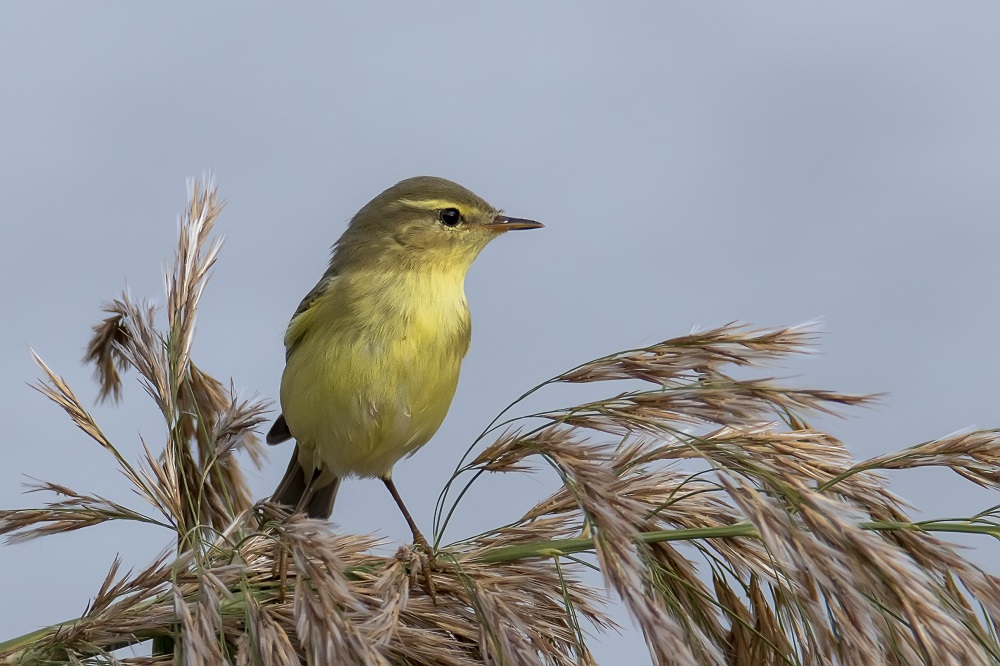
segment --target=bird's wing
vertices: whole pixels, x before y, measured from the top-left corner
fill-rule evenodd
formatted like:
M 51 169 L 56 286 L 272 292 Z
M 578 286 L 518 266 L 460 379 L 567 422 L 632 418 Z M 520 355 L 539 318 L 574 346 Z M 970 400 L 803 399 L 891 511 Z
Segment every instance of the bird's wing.
M 307 294 L 300 303 L 290 321 L 285 335 L 286 355 L 286 362 L 303 336 L 306 328 L 304 324 L 308 317 L 308 312 L 310 308 L 331 286 L 336 277 L 336 273 L 328 272 Z M 268 445 L 274 445 L 289 440 L 292 436 L 283 414 L 280 414 L 268 432 L 265 439 Z
M 280 414 L 266 435 L 265 441 L 269 445 L 274 445 L 279 444 L 292 438 L 289 428 L 283 414 Z
M 291 318 L 287 327 L 284 340 L 286 348 L 286 362 L 302 338 L 306 328 L 303 324 L 309 317 L 309 310 L 332 286 L 337 277 L 336 273 L 328 272 L 307 294 L 302 300 Z

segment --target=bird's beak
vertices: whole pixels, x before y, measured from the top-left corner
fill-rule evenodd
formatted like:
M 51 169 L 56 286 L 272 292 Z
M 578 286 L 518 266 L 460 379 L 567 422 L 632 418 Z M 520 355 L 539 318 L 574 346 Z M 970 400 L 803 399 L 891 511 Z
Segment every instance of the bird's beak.
M 542 223 L 526 219 L 509 217 L 504 215 L 497 215 L 492 222 L 485 225 L 488 230 L 498 232 L 503 232 L 511 230 L 534 229 L 545 227 Z

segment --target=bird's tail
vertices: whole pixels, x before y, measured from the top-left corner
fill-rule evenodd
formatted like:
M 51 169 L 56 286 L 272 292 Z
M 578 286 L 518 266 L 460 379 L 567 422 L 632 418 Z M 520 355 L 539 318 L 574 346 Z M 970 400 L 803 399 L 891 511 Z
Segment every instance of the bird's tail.
M 299 462 L 299 453 L 297 443 L 284 476 L 272 496 L 271 501 L 294 509 L 295 513 L 306 512 L 310 518 L 328 519 L 332 513 L 337 491 L 340 483 L 339 477 L 324 485 L 318 485 L 319 471 L 308 475 Z

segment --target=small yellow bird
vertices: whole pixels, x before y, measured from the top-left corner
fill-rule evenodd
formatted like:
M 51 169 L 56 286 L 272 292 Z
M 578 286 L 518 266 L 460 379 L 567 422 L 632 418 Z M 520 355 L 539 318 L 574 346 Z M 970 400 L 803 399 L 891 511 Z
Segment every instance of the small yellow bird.
M 471 323 L 464 288 L 465 275 L 478 254 L 493 238 L 508 230 L 541 228 L 539 222 L 508 217 L 462 186 L 441 178 L 425 176 L 403 180 L 375 197 L 356 214 L 334 247 L 328 270 L 295 310 L 285 334 L 286 363 L 280 387 L 281 413 L 266 437 L 269 445 L 295 438 L 297 448 L 271 500 L 322 519 L 330 516 L 342 476 L 380 477 L 401 509 L 418 545 L 427 546 L 390 478 L 394 463 L 423 446 L 439 428 L 450 406 L 457 384 L 461 362 L 470 345 Z

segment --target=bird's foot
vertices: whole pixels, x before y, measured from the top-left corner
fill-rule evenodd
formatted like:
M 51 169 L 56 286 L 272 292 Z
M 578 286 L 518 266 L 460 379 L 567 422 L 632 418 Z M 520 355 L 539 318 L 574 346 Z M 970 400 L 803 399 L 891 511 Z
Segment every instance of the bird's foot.
M 416 526 L 412 526 L 413 534 L 413 546 L 430 556 L 433 560 L 434 552 L 429 543 Z
M 422 543 L 415 543 L 413 547 L 402 546 L 396 555 L 398 559 L 408 566 L 409 576 L 412 584 L 421 588 L 430 596 L 433 604 L 437 606 L 437 591 L 434 579 L 434 571 L 440 571 L 441 567 L 425 539 Z

